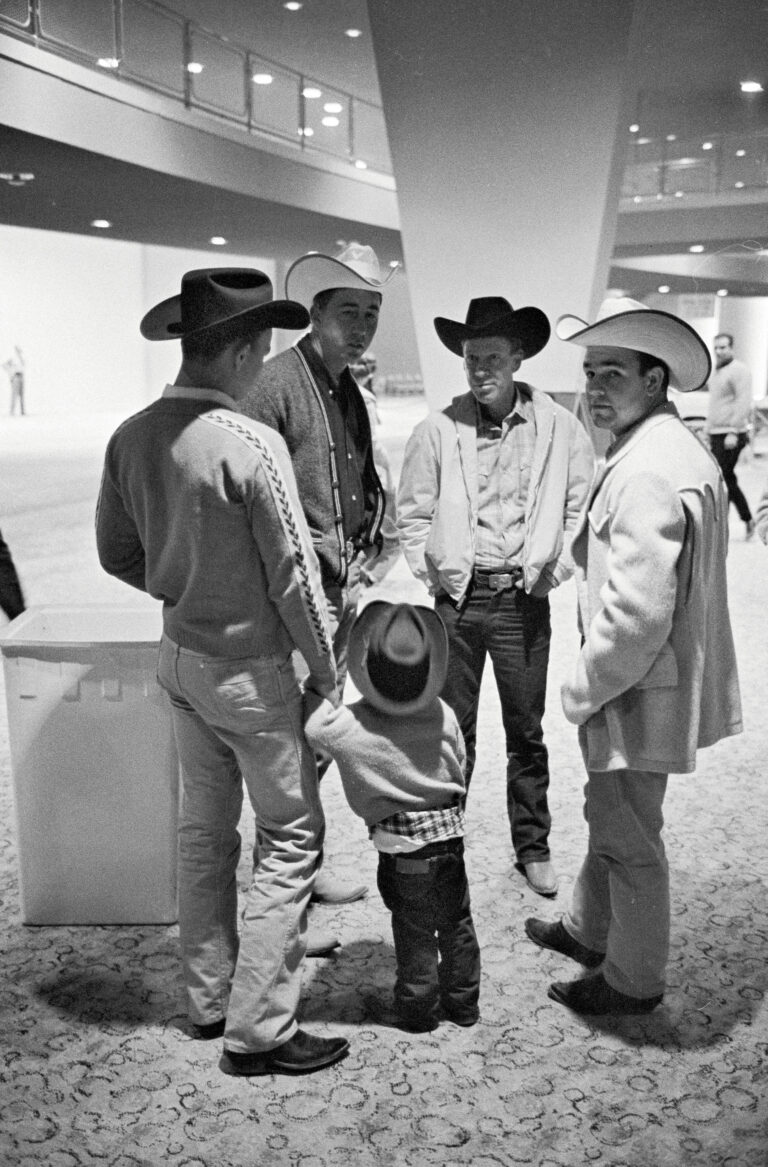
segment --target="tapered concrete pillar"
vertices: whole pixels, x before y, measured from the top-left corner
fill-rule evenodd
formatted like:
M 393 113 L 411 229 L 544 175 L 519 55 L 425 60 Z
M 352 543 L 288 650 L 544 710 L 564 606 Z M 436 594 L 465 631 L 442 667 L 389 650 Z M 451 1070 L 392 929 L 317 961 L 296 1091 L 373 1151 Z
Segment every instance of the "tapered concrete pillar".
M 607 283 L 627 134 L 624 85 L 634 3 L 624 0 L 369 0 L 369 12 L 398 195 L 405 260 L 414 311 L 421 363 L 430 404 L 440 406 L 464 386 L 460 361 L 439 344 L 431 322 L 436 314 L 463 321 L 470 298 L 502 294 L 516 307 L 531 304 L 541 307 L 553 321 L 565 311 L 588 316 L 597 309 Z M 579 351 L 553 338 L 542 354 L 523 365 L 522 375 L 544 389 L 571 391 L 579 384 Z

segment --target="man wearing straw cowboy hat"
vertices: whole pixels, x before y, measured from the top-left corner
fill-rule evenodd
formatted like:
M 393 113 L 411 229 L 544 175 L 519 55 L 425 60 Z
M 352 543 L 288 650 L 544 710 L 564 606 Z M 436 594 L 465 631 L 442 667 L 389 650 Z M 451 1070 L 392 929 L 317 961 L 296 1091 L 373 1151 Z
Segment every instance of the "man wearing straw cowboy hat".
M 583 979 L 552 984 L 549 996 L 583 1015 L 649 1013 L 663 998 L 670 929 L 669 874 L 662 837 L 662 809 L 669 773 L 694 771 L 697 751 L 741 730 L 740 696 L 727 599 L 727 496 L 715 461 L 682 422 L 667 395 L 668 384 L 685 393 L 701 387 L 710 372 L 709 354 L 697 334 L 681 319 L 625 298 L 606 301 L 594 325 L 570 316 L 558 321 L 559 338 L 585 347 L 586 402 L 595 426 L 609 430 L 613 439 L 592 488 L 588 509 L 572 543 L 582 647 L 571 679 L 561 687 L 565 716 L 577 725 L 587 773 L 585 815 L 589 829 L 588 851 L 574 887 L 570 911 L 556 924 L 530 919 L 525 926 L 531 940 L 597 971 Z
M 163 629 L 157 678 L 168 693 L 183 778 L 179 831 L 179 934 L 190 1015 L 199 1038 L 224 1037 L 223 1072 L 240 1075 L 314 1071 L 341 1058 L 349 1046 L 344 1038 L 319 1038 L 298 1028 L 296 1020 L 306 939 L 306 910 L 320 857 L 324 825 L 314 758 L 303 734 L 302 699 L 291 656 L 296 647 L 306 657 L 312 688 L 332 694 L 336 681 L 330 626 L 314 556 L 286 446 L 274 431 L 245 419 L 237 410 L 269 350 L 272 327 L 298 329 L 308 322 L 301 304 L 273 299 L 270 279 L 255 269 L 200 269 L 184 274 L 180 293 L 155 306 L 142 320 L 141 332 L 150 341 L 181 339 L 182 364 L 175 382 L 159 400 L 122 423 L 108 443 L 97 514 L 97 550 L 104 570 L 163 602 Z M 244 784 L 257 821 L 258 859 L 244 902 L 239 933 L 237 875 Z
M 372 248 L 351 242 L 337 257 L 311 252 L 297 259 L 286 273 L 286 295 L 309 308 L 312 330 L 293 347 L 268 361 L 242 408 L 246 414 L 278 430 L 289 449 L 305 514 L 320 565 L 322 582 L 329 608 L 336 621 L 334 644 L 341 696 L 346 676 L 347 643 L 361 591 L 399 550 L 395 535 L 382 550 L 386 495 L 374 463 L 370 424 L 366 404 L 350 369 L 366 353 L 376 332 L 383 293 L 395 269 L 382 276 L 378 260 Z M 364 884 L 345 884 L 321 870 L 312 897 L 318 901 L 344 903 L 363 897 L 367 890 Z M 323 759 L 320 772 L 328 765 Z
M 579 420 L 544 393 L 515 378 L 522 361 L 538 353 L 548 341 L 550 328 L 546 315 L 535 306 L 514 310 L 501 296 L 472 299 L 464 324 L 438 317 L 434 324 L 442 343 L 463 360 L 470 390 L 418 425 L 407 444 L 398 493 L 398 523 L 404 555 L 413 573 L 425 583 L 448 630 L 450 653 L 444 698 L 455 711 L 467 744 L 467 785 L 474 767 L 479 694 L 486 656 L 490 654 L 498 688 L 506 740 L 507 805 L 517 866 L 537 895 L 554 896 L 558 887 L 548 843 L 551 820 L 548 805 L 549 767 L 542 729 L 550 642 L 549 591 L 571 575 L 569 545 L 587 494 L 593 466 L 592 446 Z

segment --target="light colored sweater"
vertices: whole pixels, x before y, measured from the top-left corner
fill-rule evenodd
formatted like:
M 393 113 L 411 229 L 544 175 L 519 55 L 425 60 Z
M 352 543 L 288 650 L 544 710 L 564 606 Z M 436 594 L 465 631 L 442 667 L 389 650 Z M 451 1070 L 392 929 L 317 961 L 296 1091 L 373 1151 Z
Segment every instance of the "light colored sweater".
M 715 434 L 732 432 L 743 433 L 747 431 L 752 418 L 753 402 L 750 371 L 744 363 L 735 358 L 713 371 L 708 382 L 709 394 L 708 414 L 705 431 Z

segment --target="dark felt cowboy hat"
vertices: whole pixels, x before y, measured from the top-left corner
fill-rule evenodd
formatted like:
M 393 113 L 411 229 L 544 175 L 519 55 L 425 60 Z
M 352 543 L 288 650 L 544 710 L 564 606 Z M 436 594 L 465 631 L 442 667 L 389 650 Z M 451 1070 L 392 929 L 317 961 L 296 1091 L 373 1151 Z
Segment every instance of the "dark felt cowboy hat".
M 659 310 L 650 309 L 641 303 L 628 298 L 613 297 L 605 300 L 601 306 L 596 322 L 590 325 L 580 318 L 572 315 L 561 316 L 557 321 L 556 332 L 559 339 L 587 347 L 614 347 L 643 352 L 664 362 L 670 370 L 670 386 L 682 392 L 689 392 L 698 389 L 708 380 L 711 369 L 711 358 L 704 342 L 689 324 L 672 314 Z
M 140 330 L 145 339 L 155 341 L 177 339 L 223 325 L 239 317 L 248 316 L 264 328 L 303 329 L 310 323 L 308 313 L 301 304 L 287 300 L 274 301 L 271 281 L 262 271 L 245 268 L 217 268 L 188 271 L 182 278 L 181 293 L 163 301 L 150 310 L 141 321 Z
M 545 314 L 539 308 L 528 306 L 515 311 L 505 298 L 499 297 L 484 297 L 471 299 L 464 324 L 437 316 L 434 320 L 434 326 L 441 341 L 450 351 L 458 355 L 463 355 L 462 345 L 465 340 L 491 336 L 500 336 L 519 340 L 527 359 L 543 349 L 550 337 L 550 324 Z
M 348 672 L 354 684 L 364 699 L 385 713 L 407 715 L 426 707 L 439 696 L 445 680 L 448 657 L 448 637 L 443 622 L 434 610 L 425 606 L 374 601 L 365 606 L 352 627 L 348 650 Z

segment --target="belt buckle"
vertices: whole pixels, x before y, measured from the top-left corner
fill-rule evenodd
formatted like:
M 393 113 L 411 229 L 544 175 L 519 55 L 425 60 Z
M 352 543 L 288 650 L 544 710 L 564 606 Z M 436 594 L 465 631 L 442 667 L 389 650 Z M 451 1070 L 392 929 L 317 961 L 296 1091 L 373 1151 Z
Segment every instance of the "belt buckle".
M 488 577 L 488 585 L 491 590 L 498 591 L 507 590 L 513 588 L 513 577 L 512 573 L 490 573 Z

